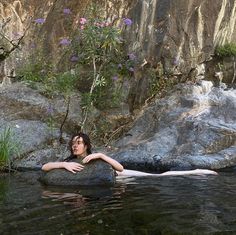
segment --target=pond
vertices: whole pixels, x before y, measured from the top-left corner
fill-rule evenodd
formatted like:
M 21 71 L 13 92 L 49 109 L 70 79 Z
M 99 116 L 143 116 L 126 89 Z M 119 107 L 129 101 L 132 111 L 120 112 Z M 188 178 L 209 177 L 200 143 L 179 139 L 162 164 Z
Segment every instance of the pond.
M 71 234 L 100 234 L 104 235 L 111 234 L 133 235 L 164 234 L 172 235 L 177 234 L 236 234 L 236 184 L 234 172 L 222 172 L 217 176 L 178 176 L 130 178 L 118 178 L 115 186 L 111 187 L 48 187 L 40 184 L 35 178 L 36 173 L 28 172 L 2 176 L 0 178 L 0 234 L 19 234 L 23 235 L 40 234 L 56 234 L 60 235 Z

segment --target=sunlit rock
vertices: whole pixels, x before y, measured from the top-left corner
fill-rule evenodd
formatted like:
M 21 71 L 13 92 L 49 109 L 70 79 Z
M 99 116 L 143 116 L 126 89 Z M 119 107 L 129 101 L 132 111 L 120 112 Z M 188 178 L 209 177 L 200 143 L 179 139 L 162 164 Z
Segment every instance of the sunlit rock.
M 161 171 L 175 169 L 183 169 L 204 168 L 217 169 L 235 165 L 236 161 L 236 90 L 224 90 L 213 87 L 211 82 L 203 81 L 196 85 L 178 85 L 175 90 L 166 97 L 153 103 L 142 111 L 129 132 L 117 142 L 117 147 L 121 147 L 119 152 L 112 155 L 129 168 L 147 169 Z

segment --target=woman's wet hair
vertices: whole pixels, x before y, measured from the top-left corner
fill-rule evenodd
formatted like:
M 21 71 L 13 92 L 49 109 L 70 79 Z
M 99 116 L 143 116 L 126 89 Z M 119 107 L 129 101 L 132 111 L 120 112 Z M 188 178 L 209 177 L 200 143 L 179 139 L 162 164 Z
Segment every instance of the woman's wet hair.
M 91 148 L 91 142 L 89 136 L 86 134 L 81 132 L 77 134 L 75 134 L 73 135 L 70 141 L 69 145 L 71 153 L 73 156 L 72 145 L 73 141 L 75 137 L 80 138 L 80 136 L 83 140 L 85 146 L 86 144 L 87 148 L 87 154 L 91 154 L 92 153 Z
M 79 138 L 81 137 L 83 140 L 85 146 L 86 144 L 87 148 L 87 153 L 88 155 L 92 153 L 91 147 L 92 148 L 90 139 L 88 135 L 84 133 L 80 132 L 78 133 L 73 135 L 69 143 L 69 147 L 71 154 L 69 157 L 64 160 L 65 161 L 70 161 L 72 159 L 77 157 L 77 156 L 73 154 L 72 146 L 74 138 L 76 137 Z

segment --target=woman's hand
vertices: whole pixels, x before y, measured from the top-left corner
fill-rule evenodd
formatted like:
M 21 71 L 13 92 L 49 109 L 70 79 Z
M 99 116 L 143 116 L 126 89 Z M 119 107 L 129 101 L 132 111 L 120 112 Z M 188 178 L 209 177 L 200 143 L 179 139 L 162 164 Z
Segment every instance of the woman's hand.
M 92 154 L 91 154 L 85 157 L 82 161 L 83 163 L 87 163 L 91 161 L 92 160 L 98 159 L 103 157 L 102 156 L 100 153 L 94 153 Z
M 75 172 L 79 171 L 83 170 L 84 166 L 78 163 L 74 162 L 63 162 L 63 167 L 67 170 L 73 173 L 77 173 Z
M 106 162 L 112 166 L 112 168 L 116 170 L 117 171 L 118 171 L 122 172 L 124 168 L 123 167 L 119 162 L 109 157 L 102 153 L 93 153 L 95 154 L 91 154 L 85 157 L 82 162 L 86 164 L 87 163 L 91 161 L 91 160 L 100 159 Z

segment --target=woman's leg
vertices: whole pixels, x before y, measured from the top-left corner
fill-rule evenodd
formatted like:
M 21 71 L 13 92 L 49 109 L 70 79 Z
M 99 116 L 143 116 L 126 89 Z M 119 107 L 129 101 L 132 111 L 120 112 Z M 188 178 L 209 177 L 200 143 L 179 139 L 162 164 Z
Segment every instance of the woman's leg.
M 159 175 L 163 176 L 172 175 L 174 176 L 177 175 L 209 175 L 207 174 L 214 175 L 218 175 L 218 173 L 214 171 L 205 169 L 196 169 L 194 170 L 178 171 L 171 171 L 165 172 Z
M 127 170 L 125 169 L 121 172 L 116 171 L 117 175 L 120 176 L 146 176 L 159 175 L 157 174 L 153 174 L 139 171 L 131 170 Z
M 186 175 L 218 175 L 218 173 L 214 171 L 205 169 L 185 170 L 187 171 L 169 171 L 159 174 L 153 174 L 145 172 L 138 171 L 132 170 L 128 170 L 124 169 L 122 172 L 118 172 L 117 170 L 117 175 L 120 176 L 169 176 Z

